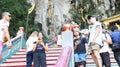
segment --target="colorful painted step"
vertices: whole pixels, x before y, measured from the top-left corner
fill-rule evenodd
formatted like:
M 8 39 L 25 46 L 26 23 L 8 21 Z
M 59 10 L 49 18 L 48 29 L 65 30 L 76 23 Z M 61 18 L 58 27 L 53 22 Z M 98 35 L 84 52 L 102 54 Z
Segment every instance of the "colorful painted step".
M 17 52 L 12 56 L 8 59 L 7 59 L 5 63 L 4 61 L 4 63 L 0 65 L 0 67 L 26 67 L 26 49 L 22 49 Z M 47 62 L 47 67 L 54 67 L 54 66 L 57 61 L 58 57 L 59 57 L 61 52 L 62 52 L 62 47 L 54 48 L 50 47 L 48 52 L 46 52 L 46 54 L 47 58 L 46 56 Z M 34 66 L 32 63 L 33 66 L 31 67 L 35 67 Z

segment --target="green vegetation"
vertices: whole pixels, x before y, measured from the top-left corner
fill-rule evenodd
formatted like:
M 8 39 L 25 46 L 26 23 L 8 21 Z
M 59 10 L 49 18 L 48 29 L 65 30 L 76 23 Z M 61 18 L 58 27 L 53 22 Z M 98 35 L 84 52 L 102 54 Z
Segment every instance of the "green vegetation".
M 22 27 L 26 28 L 27 17 L 28 11 L 28 9 L 32 6 L 25 1 L 27 0 L 0 0 L 0 14 L 5 11 L 6 11 L 10 12 L 12 16 L 12 21 L 11 19 L 10 24 L 9 31 L 10 29 L 10 34 L 12 37 L 16 36 L 16 34 L 19 28 L 19 27 L 23 26 Z M 95 13 L 98 13 L 99 15 L 99 11 L 97 11 L 97 6 L 98 6 L 104 3 L 100 2 L 99 1 L 99 5 L 95 5 L 92 1 L 93 0 L 72 0 L 73 7 L 72 8 L 70 11 L 70 12 L 72 15 L 73 20 L 78 23 L 81 27 L 81 29 L 86 28 L 87 28 L 88 24 L 87 26 L 87 22 L 85 18 L 86 18 L 86 15 L 91 15 Z M 37 31 L 41 31 L 39 24 L 35 24 L 34 22 L 35 12 L 34 10 L 29 16 L 28 22 L 27 37 L 35 30 Z M 116 12 L 119 13 L 120 9 L 120 2 L 116 1 Z M 108 11 L 104 12 L 108 15 L 109 14 Z M 76 1 L 78 1 L 78 3 L 76 6 Z M 1 15 L 0 17 L 1 19 Z
M 27 16 L 27 12 L 29 11 L 27 11 L 29 7 L 30 9 L 31 5 L 27 4 L 26 0 L 0 0 L 0 14 L 2 14 L 2 12 L 7 11 L 11 13 L 12 17 L 11 22 L 10 20 L 10 24 L 9 31 L 10 29 L 10 34 L 12 37 L 16 36 L 17 30 L 18 32 L 19 27 L 21 27 L 21 26 L 25 28 L 26 26 Z M 38 26 L 34 24 L 35 23 L 31 21 L 33 21 L 32 17 L 33 19 L 32 15 L 30 15 L 28 25 L 28 30 L 27 37 L 28 37 L 30 33 L 34 30 L 38 30 Z
M 86 19 L 87 14 L 88 15 L 99 15 L 99 20 L 104 14 L 99 11 L 98 8 L 100 5 L 104 4 L 104 2 L 100 0 L 95 0 L 99 3 L 97 5 L 92 1 L 94 0 L 72 0 L 72 2 L 71 2 L 73 7 L 72 8 L 70 11 L 70 12 L 72 15 L 73 20 L 77 23 L 79 24 L 81 29 L 86 28 L 88 27 Z M 115 9 L 115 14 L 113 14 L 113 15 L 117 14 L 116 15 L 120 13 L 120 0 L 116 0 L 115 8 L 116 10 Z M 107 16 L 108 17 L 110 17 L 111 16 L 110 11 L 113 12 L 110 10 L 106 10 L 105 13 Z M 85 20 L 83 20 L 84 17 Z
M 90 14 L 88 15 L 90 15 L 94 14 L 96 10 L 96 6 L 94 4 L 91 0 L 87 0 L 77 1 L 77 6 L 76 4 L 76 0 L 72 0 L 73 4 L 74 4 L 71 10 L 70 11 L 70 12 L 72 15 L 73 20 L 80 25 L 81 29 L 86 28 L 87 28 L 88 25 L 86 19 L 86 15 Z M 82 3 L 81 4 L 81 2 L 82 2 Z

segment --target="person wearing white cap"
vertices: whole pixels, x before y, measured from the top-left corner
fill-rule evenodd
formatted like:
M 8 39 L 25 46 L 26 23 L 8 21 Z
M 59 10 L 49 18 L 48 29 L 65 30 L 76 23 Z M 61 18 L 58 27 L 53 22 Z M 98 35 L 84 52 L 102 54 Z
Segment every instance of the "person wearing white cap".
M 2 54 L 1 56 L 2 52 L 2 51 L 4 39 L 6 37 L 8 41 L 9 45 L 11 45 L 10 35 L 9 32 L 8 28 L 9 26 L 9 22 L 11 18 L 11 14 L 8 12 L 3 12 L 2 15 L 2 19 L 0 21 L 0 60 L 2 60 Z

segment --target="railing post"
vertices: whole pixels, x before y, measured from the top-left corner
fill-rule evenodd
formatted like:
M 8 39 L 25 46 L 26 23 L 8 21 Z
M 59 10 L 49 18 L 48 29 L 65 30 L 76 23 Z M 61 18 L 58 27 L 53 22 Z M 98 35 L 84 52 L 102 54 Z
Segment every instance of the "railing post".
M 19 29 L 17 33 L 17 36 L 21 36 L 21 41 L 19 46 L 20 50 L 23 46 L 23 42 L 24 34 L 24 27 L 19 27 Z

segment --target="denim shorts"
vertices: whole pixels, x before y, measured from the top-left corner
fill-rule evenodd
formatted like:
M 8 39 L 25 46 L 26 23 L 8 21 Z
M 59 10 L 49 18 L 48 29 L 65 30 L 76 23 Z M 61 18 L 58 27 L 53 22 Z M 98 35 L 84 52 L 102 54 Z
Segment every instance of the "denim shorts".
M 80 54 L 76 53 L 75 55 L 74 53 L 75 61 L 76 62 L 86 61 L 86 54 L 84 53 Z

